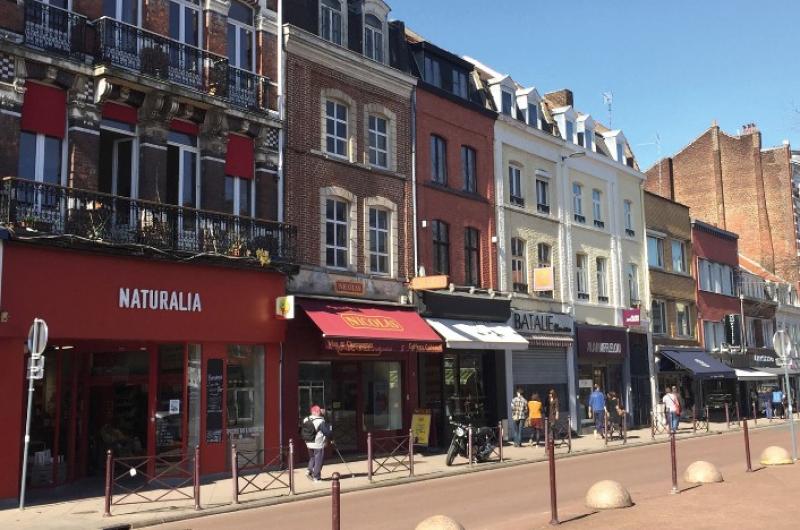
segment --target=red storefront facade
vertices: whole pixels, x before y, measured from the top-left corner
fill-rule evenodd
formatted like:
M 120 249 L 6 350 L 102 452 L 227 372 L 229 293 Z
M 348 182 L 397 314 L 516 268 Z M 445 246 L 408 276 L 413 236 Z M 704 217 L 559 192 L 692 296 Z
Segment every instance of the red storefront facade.
M 50 339 L 45 356 L 45 376 L 35 387 L 28 482 L 31 488 L 54 486 L 89 477 L 102 477 L 102 455 L 110 448 L 119 456 L 179 455 L 199 444 L 203 475 L 227 471 L 230 442 L 250 450 L 279 446 L 280 344 L 284 337 L 285 323 L 274 319 L 275 298 L 284 294 L 285 278 L 280 272 L 117 256 L 4 241 L 0 255 L 0 353 L 4 362 L 0 416 L 5 432 L 0 443 L 0 465 L 6 471 L 0 479 L 0 499 L 18 496 L 27 388 L 25 378 L 27 328 L 35 317 L 42 318 L 48 323 Z

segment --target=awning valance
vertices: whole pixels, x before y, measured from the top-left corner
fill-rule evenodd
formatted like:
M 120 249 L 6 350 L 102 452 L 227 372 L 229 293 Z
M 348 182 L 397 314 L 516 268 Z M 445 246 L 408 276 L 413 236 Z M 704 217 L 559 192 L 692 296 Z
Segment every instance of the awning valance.
M 528 348 L 528 340 L 515 332 L 509 325 L 493 322 L 484 322 L 436 318 L 426 318 L 428 323 L 445 341 L 448 348 L 455 349 L 513 350 L 524 350 Z
M 775 380 L 778 377 L 774 374 L 768 373 L 765 371 L 746 369 L 735 369 L 736 377 L 741 381 Z
M 340 353 L 363 354 L 386 352 L 421 352 L 438 353 L 443 351 L 442 340 L 416 312 L 398 307 L 343 303 L 337 301 L 302 299 L 297 303 L 321 331 L 325 349 Z
M 772 374 L 777 377 L 783 377 L 785 373 L 783 368 L 777 368 L 765 367 L 758 370 Z M 789 376 L 795 376 L 800 375 L 800 370 L 796 369 L 790 367 L 788 371 Z
M 713 358 L 707 352 L 696 350 L 664 350 L 659 353 L 668 358 L 678 365 L 692 372 L 695 377 L 702 379 L 725 378 L 736 378 L 736 373 L 734 369 Z
M 523 336 L 529 343 L 530 347 L 541 347 L 568 348 L 573 344 L 574 340 L 572 336 L 568 336 L 549 334 L 527 334 Z

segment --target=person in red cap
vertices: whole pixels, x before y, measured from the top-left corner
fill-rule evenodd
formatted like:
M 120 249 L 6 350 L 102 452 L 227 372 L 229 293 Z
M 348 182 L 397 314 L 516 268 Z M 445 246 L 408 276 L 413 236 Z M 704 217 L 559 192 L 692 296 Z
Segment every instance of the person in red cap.
M 304 419 L 301 429 L 301 434 L 306 444 L 309 454 L 309 460 L 307 472 L 307 478 L 316 482 L 320 480 L 326 442 L 332 433 L 332 428 L 326 421 L 324 417 L 325 410 L 315 403 L 310 408 L 310 415 Z

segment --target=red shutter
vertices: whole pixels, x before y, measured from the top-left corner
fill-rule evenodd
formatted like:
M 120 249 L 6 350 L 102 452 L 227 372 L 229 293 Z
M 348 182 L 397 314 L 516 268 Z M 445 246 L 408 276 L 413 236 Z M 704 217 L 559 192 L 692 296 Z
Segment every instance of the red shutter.
M 103 104 L 102 111 L 102 117 L 133 125 L 136 125 L 138 121 L 137 109 L 133 107 L 127 106 L 112 102 L 107 102 Z
M 66 120 L 66 91 L 56 87 L 32 82 L 27 82 L 22 109 L 21 129 L 30 132 L 42 134 L 63 139 L 65 134 Z
M 225 170 L 226 175 L 250 179 L 254 178 L 254 144 L 251 138 L 239 135 L 231 134 L 228 137 L 228 141 Z
M 183 120 L 173 119 L 170 124 L 170 129 L 173 131 L 195 136 L 199 135 L 199 126 L 195 123 Z

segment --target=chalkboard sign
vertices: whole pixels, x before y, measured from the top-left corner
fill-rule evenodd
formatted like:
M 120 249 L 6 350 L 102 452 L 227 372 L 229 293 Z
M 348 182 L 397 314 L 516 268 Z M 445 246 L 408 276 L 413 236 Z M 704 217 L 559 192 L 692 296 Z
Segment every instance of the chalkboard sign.
M 206 443 L 222 443 L 223 414 L 223 360 L 219 359 L 208 359 L 207 364 L 206 387 Z

